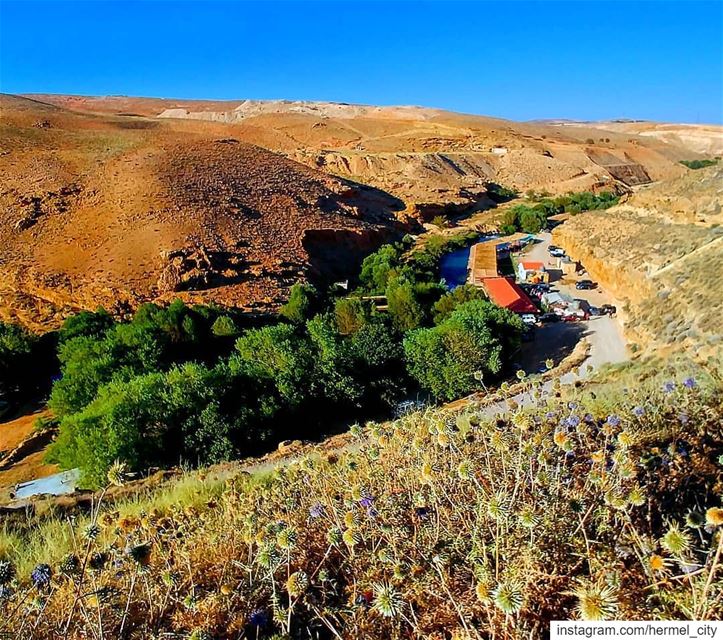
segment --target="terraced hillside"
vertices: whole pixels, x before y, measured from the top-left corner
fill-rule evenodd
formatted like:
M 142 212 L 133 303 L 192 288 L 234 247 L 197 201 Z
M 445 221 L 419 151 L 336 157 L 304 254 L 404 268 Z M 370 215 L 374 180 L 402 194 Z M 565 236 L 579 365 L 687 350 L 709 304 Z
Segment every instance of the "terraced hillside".
M 26 99 L 7 96 L 1 97 L 0 147 L 0 315 L 37 327 L 55 326 L 70 309 L 94 309 L 101 304 L 121 314 L 145 301 L 175 298 L 258 309 L 272 308 L 285 299 L 285 290 L 297 280 L 319 276 L 336 277 L 387 238 L 401 232 L 394 212 L 404 205 L 387 194 L 334 177 L 228 135 L 227 127 L 216 125 L 191 131 L 176 123 L 142 118 L 82 114 Z
M 632 342 L 649 349 L 662 347 L 679 349 L 694 348 L 702 355 L 721 351 L 721 325 L 720 278 L 723 266 L 723 168 L 712 168 L 690 173 L 679 179 L 641 190 L 619 206 L 600 212 L 593 211 L 573 217 L 555 231 L 555 241 L 566 249 L 571 256 L 582 261 L 594 279 L 625 303 L 626 329 Z

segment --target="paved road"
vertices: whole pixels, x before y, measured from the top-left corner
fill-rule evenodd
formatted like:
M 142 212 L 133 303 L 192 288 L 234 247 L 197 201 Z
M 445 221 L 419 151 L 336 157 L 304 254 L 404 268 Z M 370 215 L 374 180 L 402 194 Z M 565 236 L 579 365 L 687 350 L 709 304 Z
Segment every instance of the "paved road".
M 557 363 L 570 352 L 581 338 L 586 338 L 590 344 L 590 356 L 581 369 L 585 369 L 589 364 L 596 370 L 604 364 L 622 362 L 629 358 L 619 320 L 606 316 L 595 316 L 586 321 L 571 323 L 559 322 L 545 325 L 537 330 L 534 341 L 524 345 L 521 365 L 529 372 L 533 372 L 543 365 L 546 358 L 551 358 Z M 548 250 L 552 234 L 542 233 L 537 236 L 542 240 L 528 249 L 524 255 L 527 259 L 541 261 L 551 268 L 551 285 L 553 289 L 577 299 L 585 300 L 592 306 L 600 306 L 607 303 L 616 304 L 603 290 L 577 290 L 574 285 L 577 279 L 561 280 L 559 271 L 552 269 L 553 265 Z

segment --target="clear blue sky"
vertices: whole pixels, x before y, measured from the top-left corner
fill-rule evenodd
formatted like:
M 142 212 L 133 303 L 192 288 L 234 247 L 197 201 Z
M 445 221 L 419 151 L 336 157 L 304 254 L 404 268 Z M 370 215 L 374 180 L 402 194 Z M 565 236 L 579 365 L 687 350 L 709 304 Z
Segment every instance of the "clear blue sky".
M 553 118 L 597 119 L 623 117 L 684 122 L 721 122 L 723 118 L 723 2 L 622 2 L 520 2 L 383 2 L 322 1 L 254 2 L 175 1 L 117 2 L 106 1 L 46 2 L 0 0 L 0 91 L 14 93 L 40 92 L 97 95 L 117 94 L 164 97 L 224 99 L 309 99 L 381 104 L 416 104 L 516 119 Z

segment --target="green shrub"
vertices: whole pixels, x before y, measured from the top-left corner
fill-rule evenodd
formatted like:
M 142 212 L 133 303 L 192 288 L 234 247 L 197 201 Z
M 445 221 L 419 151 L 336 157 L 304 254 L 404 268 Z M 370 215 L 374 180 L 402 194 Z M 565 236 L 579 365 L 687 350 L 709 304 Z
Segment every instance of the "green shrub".
M 696 170 L 704 168 L 718 164 L 718 159 L 697 159 L 695 160 L 682 160 L 679 162 L 691 170 Z

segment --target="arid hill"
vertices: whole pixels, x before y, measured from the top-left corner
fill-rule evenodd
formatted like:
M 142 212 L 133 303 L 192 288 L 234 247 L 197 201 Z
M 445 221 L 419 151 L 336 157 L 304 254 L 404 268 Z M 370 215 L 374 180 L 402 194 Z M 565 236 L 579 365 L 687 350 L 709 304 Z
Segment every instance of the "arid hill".
M 643 189 L 618 206 L 604 211 L 594 211 L 574 216 L 554 231 L 554 241 L 566 249 L 571 256 L 582 261 L 593 278 L 625 304 L 625 325 L 628 336 L 640 349 L 661 348 L 693 349 L 699 358 L 721 353 L 720 280 L 723 266 L 723 167 L 712 168 L 691 172 L 682 178 Z
M 691 151 L 676 143 L 626 132 L 601 131 L 587 124 L 561 127 L 460 114 L 420 107 L 378 107 L 332 103 L 281 101 L 194 101 L 117 97 L 37 96 L 42 100 L 74 110 L 110 114 L 139 114 L 165 121 L 186 122 L 189 127 L 220 123 L 234 127 L 235 137 L 279 152 L 319 169 L 381 188 L 423 211 L 452 205 L 465 206 L 484 198 L 484 183 L 492 181 L 522 190 L 533 189 L 560 193 L 590 189 L 614 189 L 622 193 L 633 186 L 684 175 L 685 169 L 677 161 L 691 156 Z
M 101 305 L 122 314 L 145 301 L 180 298 L 259 309 L 273 308 L 285 299 L 287 288 L 300 278 L 342 276 L 360 257 L 403 229 L 394 215 L 404 204 L 380 191 L 334 177 L 228 135 L 228 126 L 216 125 L 189 130 L 182 123 L 137 117 L 84 114 L 24 98 L 1 96 L 0 135 L 0 315 L 37 327 L 54 326 L 71 309 L 93 309 Z

